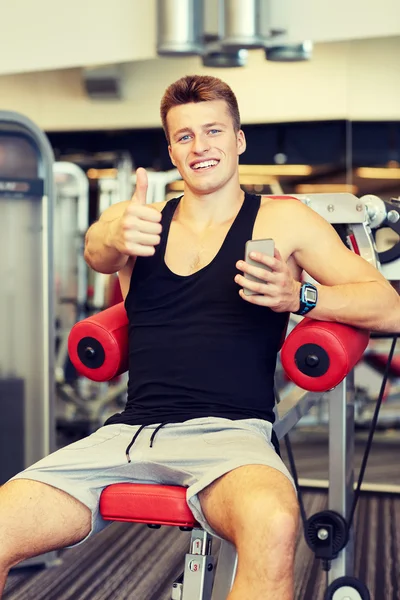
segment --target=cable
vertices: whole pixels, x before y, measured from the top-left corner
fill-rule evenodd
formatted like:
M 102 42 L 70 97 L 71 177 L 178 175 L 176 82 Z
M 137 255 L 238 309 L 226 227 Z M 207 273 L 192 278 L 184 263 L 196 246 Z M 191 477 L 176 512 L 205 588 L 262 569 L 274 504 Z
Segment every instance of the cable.
M 394 352 L 396 347 L 398 336 L 394 336 L 384 373 L 380 390 L 372 421 L 364 455 L 361 466 L 357 485 L 354 496 L 347 527 L 349 532 L 352 525 L 356 508 L 361 491 L 361 487 L 363 480 L 366 468 L 379 415 L 380 409 L 382 403 Z M 298 480 L 298 476 L 289 435 L 286 433 L 285 442 L 290 467 L 298 495 L 299 507 L 304 531 L 306 528 L 308 520 L 305 510 L 302 494 Z
M 298 480 L 298 476 L 293 455 L 291 444 L 288 433 L 284 438 L 291 470 L 297 492 L 298 492 L 298 498 L 300 510 L 301 517 L 302 519 L 304 532 L 306 530 L 307 522 L 308 521 L 305 510 L 303 501 L 302 492 L 299 486 Z
M 348 531 L 350 530 L 352 525 L 356 508 L 361 491 L 361 487 L 363 480 L 371 447 L 379 415 L 380 408 L 382 403 L 392 361 L 393 356 L 396 346 L 398 336 L 396 335 L 393 340 L 386 365 L 378 398 L 374 413 L 364 454 L 360 470 L 357 486 L 354 495 L 353 502 L 348 521 Z

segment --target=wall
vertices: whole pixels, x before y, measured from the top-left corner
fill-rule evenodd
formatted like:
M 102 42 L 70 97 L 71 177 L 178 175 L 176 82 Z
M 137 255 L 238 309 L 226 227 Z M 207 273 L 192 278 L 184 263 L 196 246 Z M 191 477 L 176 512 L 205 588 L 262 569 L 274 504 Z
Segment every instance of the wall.
M 1 2 L 0 74 L 27 72 L 106 63 L 114 63 L 155 57 L 156 21 L 156 0 L 66 0 L 13 0 Z
M 279 2 L 288 3 L 289 14 L 288 25 L 291 39 L 303 39 L 307 38 L 319 42 L 335 41 L 390 36 L 400 35 L 400 13 L 398 0 L 382 0 L 378 2 L 367 0 L 279 0 Z
M 5 0 L 1 3 L 0 74 L 32 72 L 89 65 L 136 61 L 156 57 L 156 0 L 38 0 Z M 291 39 L 311 39 L 317 42 L 325 42 L 400 35 L 400 12 L 397 0 L 381 0 L 377 2 L 359 0 L 273 0 L 289 30 Z M 218 0 L 205 0 L 214 4 Z
M 47 131 L 155 127 L 159 126 L 159 100 L 166 86 L 180 76 L 190 73 L 210 73 L 223 78 L 234 88 L 240 102 L 243 123 L 259 123 L 335 119 L 372 120 L 400 120 L 400 79 L 398 75 L 398 57 L 400 53 L 400 37 L 396 37 L 316 45 L 313 58 L 309 63 L 283 64 L 267 62 L 261 49 L 250 52 L 248 66 L 241 69 L 204 69 L 198 57 L 174 59 L 168 58 L 138 61 L 123 65 L 125 84 L 125 99 L 120 102 L 102 102 L 90 100 L 84 91 L 80 69 L 72 69 L 4 76 L 0 76 L 0 109 L 17 111 L 27 115 Z

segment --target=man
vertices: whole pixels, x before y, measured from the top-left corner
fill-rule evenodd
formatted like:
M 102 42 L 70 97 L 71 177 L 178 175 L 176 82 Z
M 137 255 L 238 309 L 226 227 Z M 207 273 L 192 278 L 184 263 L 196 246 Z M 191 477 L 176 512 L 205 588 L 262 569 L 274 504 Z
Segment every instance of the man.
M 244 194 L 239 185 L 238 158 L 247 148 L 235 96 L 228 86 L 214 77 L 185 77 L 168 87 L 161 104 L 161 115 L 172 163 L 179 169 L 185 184 L 183 197 L 146 207 L 147 177 L 144 169 L 137 170 L 137 186 L 133 198 L 108 208 L 87 233 L 85 257 L 90 267 L 103 273 L 118 273 L 129 319 L 130 353 L 128 400 L 125 411 L 110 418 L 98 432 L 53 454 L 14 478 L 0 490 L 0 590 L 11 565 L 35 554 L 79 543 L 105 525 L 98 513 L 99 494 L 106 485 L 118 481 L 148 481 L 188 486 L 187 500 L 196 518 L 209 531 L 234 543 L 238 552 L 238 572 L 228 600 L 288 600 L 293 598 L 293 563 L 298 524 L 298 505 L 292 480 L 275 449 L 272 429 L 273 413 L 273 379 L 276 357 L 289 312 L 302 312 L 314 319 L 336 321 L 370 329 L 400 331 L 399 297 L 375 268 L 345 248 L 332 227 L 315 213 L 295 200 L 281 201 Z M 276 248 L 274 257 L 256 254 L 253 258 L 261 267 L 250 266 L 242 260 L 247 239 L 273 238 Z M 319 282 L 317 302 L 307 308 L 302 300 L 300 276 L 303 269 Z M 246 280 L 244 274 L 256 275 L 262 282 Z M 245 296 L 243 287 L 255 293 Z

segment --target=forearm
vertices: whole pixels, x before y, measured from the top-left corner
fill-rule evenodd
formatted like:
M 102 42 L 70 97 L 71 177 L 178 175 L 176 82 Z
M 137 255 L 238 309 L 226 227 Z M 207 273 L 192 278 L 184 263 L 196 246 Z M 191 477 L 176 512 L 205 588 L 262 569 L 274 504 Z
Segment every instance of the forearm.
M 306 315 L 317 320 L 338 322 L 373 331 L 386 332 L 400 332 L 400 297 L 394 289 L 379 282 L 360 282 L 331 286 L 318 285 L 318 299 L 317 306 Z
M 85 240 L 85 245 L 84 258 L 88 265 L 95 271 L 106 274 L 112 274 L 122 269 L 127 263 L 129 256 L 119 252 L 112 244 L 113 225 L 114 221 L 100 221 L 93 224 L 86 233 Z

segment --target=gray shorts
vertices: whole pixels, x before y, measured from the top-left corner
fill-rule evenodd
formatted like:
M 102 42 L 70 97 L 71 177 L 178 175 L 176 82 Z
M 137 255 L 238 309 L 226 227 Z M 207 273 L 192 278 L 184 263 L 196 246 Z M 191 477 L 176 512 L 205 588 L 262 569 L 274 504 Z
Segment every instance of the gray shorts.
M 158 424 L 146 426 L 139 434 L 129 452 L 131 460 L 129 464 L 125 454 L 127 447 L 140 426 L 114 424 L 101 427 L 94 433 L 51 454 L 15 476 L 11 480 L 22 478 L 39 481 L 63 490 L 86 505 L 92 511 L 92 529 L 88 537 L 103 530 L 111 522 L 103 520 L 99 512 L 99 500 L 102 490 L 109 485 L 122 482 L 163 484 L 187 487 L 186 498 L 194 517 L 206 531 L 219 538 L 208 524 L 202 512 L 198 493 L 218 478 L 237 467 L 252 464 L 265 465 L 275 468 L 286 476 L 294 486 L 290 473 L 276 452 L 271 442 L 272 424 L 260 419 L 232 420 L 223 418 L 205 417 L 165 425 L 157 433 L 150 448 L 150 439 Z

